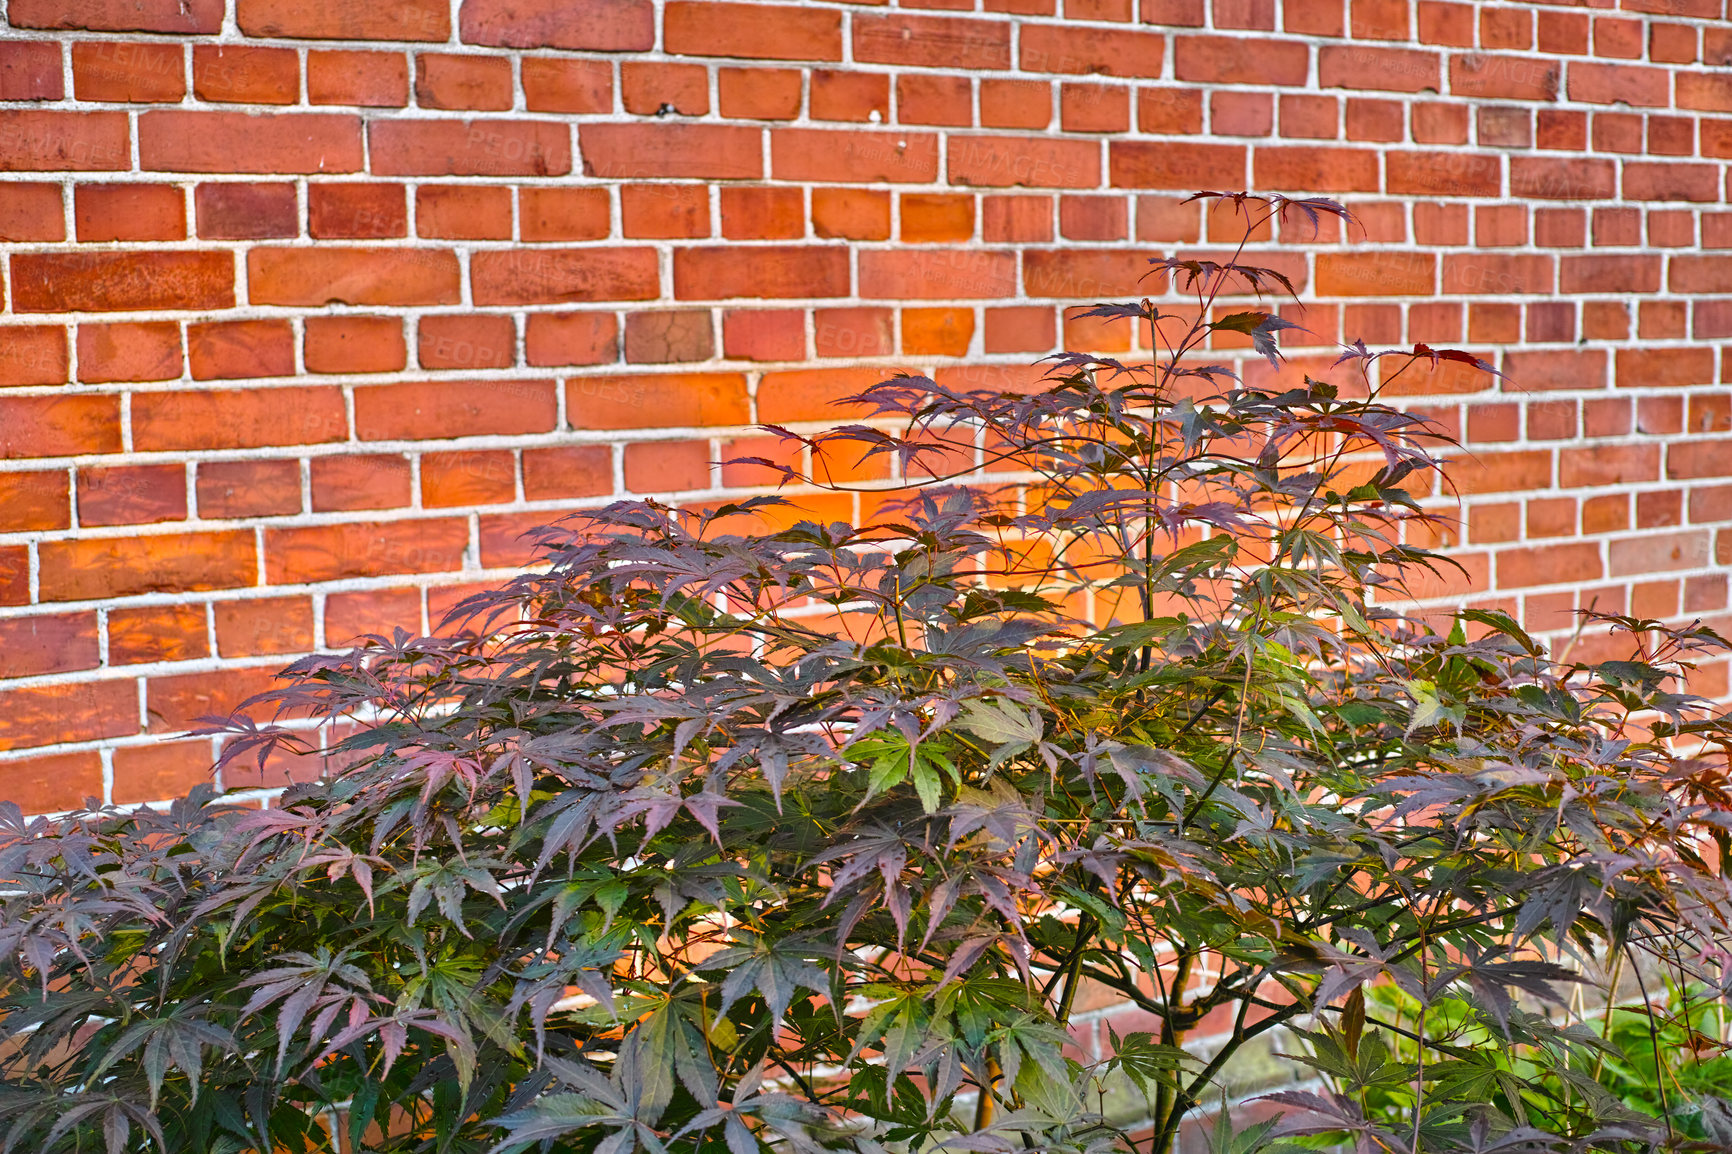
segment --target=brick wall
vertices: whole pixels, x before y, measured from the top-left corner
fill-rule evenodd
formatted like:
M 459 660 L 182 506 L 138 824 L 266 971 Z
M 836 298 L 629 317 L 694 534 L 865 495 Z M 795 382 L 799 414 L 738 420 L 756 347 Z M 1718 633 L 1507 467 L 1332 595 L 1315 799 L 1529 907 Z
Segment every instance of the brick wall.
M 1146 255 L 1210 250 L 1229 228 L 1181 197 L 1199 186 L 1335 194 L 1358 210 L 1364 233 L 1287 237 L 1274 260 L 1304 288 L 1315 372 L 1336 338 L 1459 344 L 1500 358 L 1511 382 L 1440 372 L 1402 387 L 1475 450 L 1460 470 L 1463 582 L 1426 593 L 1498 603 L 1553 631 L 1582 603 L 1670 618 L 1722 613 L 1732 541 L 1732 439 L 1720 341 L 1732 334 L 1732 213 L 1723 208 L 1732 137 L 1732 32 L 1721 0 L 1548 4 L 1381 0 L 1026 0 L 784 5 L 669 0 L 9 0 L 0 41 L 0 231 L 6 276 L 0 395 L 0 794 L 33 809 L 162 798 L 201 775 L 209 744 L 162 740 L 258 688 L 291 656 L 393 624 L 422 629 L 460 594 L 521 562 L 520 530 L 617 494 L 713 495 L 753 481 L 710 463 L 761 446 L 753 422 L 824 422 L 827 398 L 903 366 L 978 386 L 1029 380 L 1031 359 L 1065 345 L 1123 350 L 1126 334 L 1071 319 L 1071 305 L 1135 294 Z M 269 787 L 293 765 L 225 783 Z M 852 497 L 814 505 L 846 516 Z

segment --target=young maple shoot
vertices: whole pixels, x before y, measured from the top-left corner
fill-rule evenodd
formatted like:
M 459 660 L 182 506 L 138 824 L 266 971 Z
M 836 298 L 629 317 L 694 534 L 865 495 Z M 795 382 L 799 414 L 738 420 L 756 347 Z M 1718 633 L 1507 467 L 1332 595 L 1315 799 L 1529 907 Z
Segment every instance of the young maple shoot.
M 465 603 L 440 637 L 375 637 L 353 652 L 297 661 L 266 700 L 276 718 L 220 722 L 226 757 L 326 767 L 265 810 L 229 804 L 206 788 L 167 808 L 2 818 L 0 1151 L 552 1151 L 606 1154 L 749 1154 L 761 1150 L 1171 1151 L 1188 1127 L 1223 1153 L 1350 1143 L 1359 1151 L 1632 1151 L 1729 1136 L 1713 1006 L 1728 980 L 1728 720 L 1683 685 L 1722 642 L 1707 629 L 1611 618 L 1627 658 L 1556 661 L 1512 619 L 1487 609 L 1409 618 L 1396 610 L 1412 581 L 1448 579 L 1449 561 L 1427 551 L 1447 436 L 1378 398 L 1389 379 L 1476 357 L 1422 346 L 1395 355 L 1348 346 L 1324 382 L 1291 370 L 1277 342 L 1288 322 L 1257 303 L 1288 281 L 1243 259 L 1264 224 L 1348 217 L 1333 201 L 1205 192 L 1213 212 L 1243 216 L 1245 241 L 1228 260 L 1155 260 L 1147 300 L 1092 311 L 1147 332 L 1147 360 L 1064 353 L 1032 390 L 964 392 L 903 375 L 849 398 L 859 423 L 785 437 L 787 459 L 757 462 L 799 491 L 694 511 L 623 502 L 538 532 L 543 565 Z M 788 505 L 868 468 L 899 478 L 864 525 L 791 521 Z M 1208 1117 L 1240 1084 L 1234 1061 L 1275 1039 L 1309 1079 Z M 1148 1028 L 1081 1045 L 1078 1014 L 1109 1001 L 1131 1005 Z M 1241 381 L 1210 347 L 1248 342 L 1258 376 Z

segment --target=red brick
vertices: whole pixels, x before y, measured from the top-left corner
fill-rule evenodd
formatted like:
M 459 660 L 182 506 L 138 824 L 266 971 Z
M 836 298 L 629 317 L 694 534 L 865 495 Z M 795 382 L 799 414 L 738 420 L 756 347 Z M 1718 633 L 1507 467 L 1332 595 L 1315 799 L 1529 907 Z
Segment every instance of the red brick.
M 265 530 L 266 572 L 271 584 L 293 584 L 405 573 L 450 572 L 460 570 L 468 539 L 467 521 L 462 518 L 421 519 L 384 522 L 366 522 Z
M 1441 89 L 1441 59 L 1437 53 L 1417 50 L 1374 47 L 1360 44 L 1347 45 L 1325 45 L 1319 48 L 1318 69 L 1320 87 L 1415 93 Z
M 82 112 L 5 109 L 0 110 L 0 138 L 6 145 L 0 152 L 0 171 L 80 171 L 125 170 L 131 166 L 126 112 Z
M 240 29 L 250 37 L 286 37 L 310 39 L 421 41 L 445 42 L 450 36 L 449 6 L 441 0 L 395 0 L 388 4 L 372 5 L 351 3 L 347 0 L 236 0 L 236 16 Z
M 775 245 L 753 247 L 751 262 L 741 261 L 739 251 L 727 246 L 680 248 L 673 254 L 674 297 L 683 300 L 708 300 L 738 298 L 787 298 L 847 296 L 849 292 L 849 253 L 841 246 Z
M 1213 92 L 1210 102 L 1210 120 L 1212 132 L 1216 134 L 1254 136 L 1266 136 L 1272 131 L 1274 120 L 1274 102 L 1267 93 Z M 1351 105 L 1349 115 L 1350 133 L 1353 125 Z M 1399 139 L 1399 131 L 1387 139 Z
M 1709 533 L 1703 530 L 1659 534 L 1649 533 L 1608 543 L 1609 569 L 1612 576 L 1645 575 L 1660 571 L 1706 567 L 1713 560 Z
M 758 361 L 790 361 L 803 359 L 806 354 L 805 324 L 803 311 L 795 309 L 733 309 L 723 312 L 723 335 L 724 357 Z
M 780 128 L 770 131 L 772 172 L 776 180 L 796 181 L 926 183 L 936 180 L 938 167 L 937 136 L 902 132 L 834 131 L 816 129 Z
M 568 415 L 572 428 L 583 431 L 665 427 L 740 426 L 750 420 L 745 377 L 737 373 L 676 373 L 620 376 L 588 376 L 568 380 L 565 385 Z M 762 420 L 776 419 L 760 414 Z
M 1489 197 L 1501 195 L 1502 167 L 1500 157 L 1459 152 L 1392 152 L 1388 159 L 1387 193 L 1400 195 L 1456 197 L 1469 196 Z
M 97 750 L 7 760 L 0 763 L 0 794 L 19 805 L 26 816 L 61 810 L 82 803 L 94 808 L 101 804 L 104 789 L 102 764 Z
M 1019 42 L 1020 65 L 1024 71 L 1072 74 L 1096 74 L 1126 77 L 1159 78 L 1163 73 L 1165 38 L 1159 33 L 1110 28 L 1091 28 L 1072 25 L 1028 24 L 1022 26 Z
M 442 381 L 357 387 L 354 392 L 356 435 L 359 440 L 421 440 L 483 435 L 515 435 L 553 431 L 557 414 L 553 381 L 511 380 L 507 381 Z
M 510 240 L 512 227 L 511 191 L 507 188 L 495 186 L 422 185 L 415 191 L 417 235 L 425 238 Z
M 406 350 L 401 319 L 394 317 L 324 316 L 307 318 L 305 325 L 304 363 L 307 371 L 317 373 L 366 373 L 399 371 L 406 366 Z
M 318 239 L 375 239 L 407 237 L 407 200 L 404 186 L 392 183 L 308 183 L 309 235 Z
M 11 41 L 0 45 L 0 100 L 15 101 L 59 100 L 64 97 L 61 45 L 52 41 Z
M 59 326 L 11 325 L 0 327 L 0 387 L 64 384 L 69 378 L 69 356 L 66 330 Z
M 664 50 L 672 54 L 786 60 L 838 61 L 842 59 L 841 15 L 839 11 L 792 5 L 741 4 L 712 0 L 672 0 L 664 10 Z
M 1056 328 L 1053 311 L 1050 307 L 1016 306 L 986 309 L 983 334 L 984 350 L 987 354 L 1046 352 L 1056 343 Z
M 185 52 L 180 44 L 118 41 L 73 43 L 71 55 L 75 96 L 80 100 L 110 102 L 176 102 L 185 94 Z
M 757 187 L 723 187 L 720 191 L 721 230 L 724 237 L 731 239 L 799 239 L 805 235 L 806 217 L 804 194 L 799 188 Z
M 982 238 L 987 243 L 1048 243 L 1054 238 L 1053 199 L 1048 196 L 1001 195 L 982 197 Z
M 1566 255 L 1561 258 L 1560 290 L 1565 293 L 1598 292 L 1654 292 L 1659 290 L 1662 259 L 1660 255 L 1634 254 L 1630 255 Z M 1673 278 L 1677 278 L 1677 264 L 1673 265 Z
M 71 252 L 12 255 L 13 309 L 18 312 L 95 312 L 176 309 L 205 312 L 234 306 L 234 271 L 232 254 L 223 251 L 197 252 Z
M 1528 109 L 1517 106 L 1504 107 L 1483 107 L 1478 110 L 1478 142 L 1481 146 L 1519 148 L 1530 148 L 1533 144 L 1533 113 Z
M 146 709 L 149 729 L 154 732 L 182 732 L 199 727 L 206 718 L 227 716 L 240 707 L 242 702 L 276 686 L 274 666 L 248 669 L 229 668 L 218 671 L 151 677 L 146 684 Z M 122 769 L 120 751 L 116 751 L 116 793 L 121 791 Z M 192 767 L 204 768 L 202 760 L 183 755 L 175 760 Z M 208 750 L 206 745 L 189 743 L 189 749 Z
M 1522 255 L 1474 252 L 1462 254 L 1446 254 L 1443 259 L 1442 288 L 1443 293 L 1496 297 L 1518 294 L 1552 293 L 1555 280 L 1555 257 L 1541 254 Z
M 243 461 L 201 461 L 197 466 L 196 497 L 200 517 L 208 519 L 241 518 L 292 514 L 301 512 L 301 485 L 299 464 L 293 460 L 247 460 Z
M 363 159 L 359 117 L 330 113 L 253 113 L 222 111 L 153 110 L 138 117 L 140 168 L 147 171 L 214 173 L 336 173 L 361 171 Z
M 757 179 L 762 176 L 761 143 L 762 130 L 743 126 L 702 124 L 585 124 L 578 131 L 585 175 L 604 178 Z
M 1012 253 L 961 248 L 918 251 L 864 251 L 859 254 L 860 297 L 889 300 L 1013 297 L 1016 278 L 1016 261 Z
M 302 653 L 313 648 L 313 605 L 310 598 L 294 596 L 221 601 L 213 604 L 218 655 L 226 658 Z
M 411 469 L 408 457 L 401 453 L 347 454 L 315 457 L 311 460 L 309 469 L 311 508 L 314 512 L 349 511 L 406 507 L 411 499 Z
M 1677 73 L 1677 108 L 1717 112 L 1732 112 L 1732 83 L 1723 72 L 1694 72 L 1686 70 Z
M 99 383 L 167 380 L 178 377 L 183 367 L 179 325 L 169 322 L 146 322 L 133 324 L 82 324 L 78 331 L 79 380 L 86 383 Z
M 812 222 L 815 235 L 822 238 L 842 238 L 858 240 L 884 240 L 890 236 L 890 197 L 888 192 L 863 189 L 833 188 L 813 188 L 812 193 Z
M 606 60 L 570 60 L 523 56 L 520 61 L 521 77 L 527 109 L 531 111 L 588 114 L 606 114 L 613 110 L 612 66 Z
M 105 31 L 214 34 L 221 31 L 224 12 L 224 0 L 12 0 L 7 9 L 7 21 L 12 27 L 23 28 Z
M 973 85 L 970 77 L 921 74 L 910 74 L 897 77 L 897 118 L 900 123 L 967 127 L 973 124 Z
M 348 427 L 341 391 L 334 386 L 292 386 L 276 388 L 253 387 L 167 392 L 142 392 L 134 395 L 131 412 L 134 446 L 138 451 L 174 451 L 251 448 L 280 445 L 320 443 L 347 439 Z
M 72 396 L 0 397 L 0 459 L 71 456 L 89 453 L 118 452 L 121 447 L 118 397 L 93 396 Z
M 13 606 L 27 604 L 31 600 L 30 579 L 30 561 L 27 550 L 23 545 L 0 547 L 0 605 Z
M 376 589 L 352 593 L 327 594 L 323 615 L 325 640 L 328 646 L 343 646 L 356 643 L 363 634 L 390 634 L 397 626 L 419 634 L 422 626 L 421 593 L 417 588 L 402 589 Z
M 890 110 L 890 91 L 889 78 L 883 74 L 823 69 L 814 69 L 810 74 L 808 107 L 812 118 L 818 120 L 863 122 L 888 119 Z
M 368 128 L 372 172 L 381 175 L 424 176 L 468 175 L 473 176 L 540 176 L 563 175 L 573 171 L 569 130 L 563 123 L 545 121 L 485 119 L 470 121 L 448 120 L 373 120 Z
M 1599 579 L 1604 573 L 1597 544 L 1579 543 L 1504 550 L 1496 555 L 1496 570 L 1498 586 L 1505 589 L 1561 584 L 1570 584 Z
M 1607 360 L 1604 351 L 1596 350 L 1513 351 L 1505 354 L 1503 366 L 1511 387 L 1529 392 L 1564 389 L 1586 391 L 1605 388 Z
M 1623 197 L 1627 200 L 1717 202 L 1721 200 L 1721 166 L 1713 164 L 1659 163 L 1645 163 L 1630 161 L 1623 165 Z
M 707 185 L 658 184 L 625 184 L 620 187 L 620 214 L 623 235 L 629 239 L 662 239 L 707 237 L 711 234 L 709 192 Z
M 460 295 L 458 260 L 449 250 L 429 249 L 410 250 L 327 246 L 317 249 L 295 248 L 255 248 L 248 253 L 249 296 L 253 303 L 321 307 L 332 303 L 411 306 L 459 303 Z
M 511 61 L 503 57 L 430 53 L 422 53 L 417 56 L 415 90 L 417 104 L 424 109 L 508 111 L 513 105 L 513 77 Z
M 96 614 L 87 612 L 74 614 L 41 614 L 0 620 L 0 650 L 6 654 L 8 675 L 17 677 L 42 675 L 96 668 L 99 659 Z
M 1130 89 L 1120 86 L 1077 83 L 1061 84 L 1061 126 L 1065 132 L 1122 132 L 1128 130 L 1130 123 Z
M 515 48 L 552 48 L 620 52 L 647 51 L 655 45 L 655 13 L 650 0 L 465 0 L 459 18 L 461 39 L 466 43 Z
M 1624 446 L 1600 446 L 1590 449 L 1565 449 L 1560 452 L 1559 471 L 1559 485 L 1566 488 L 1637 484 L 1658 481 L 1660 474 L 1660 447 L 1655 445 L 1628 445 Z
M 1569 65 L 1567 93 L 1570 100 L 1599 104 L 1623 103 L 1635 106 L 1665 107 L 1670 101 L 1670 82 L 1667 70 L 1627 65 L 1603 64 L 1573 61 Z
M 1035 137 L 951 135 L 947 145 L 947 171 L 951 183 L 979 187 L 1034 187 L 1091 188 L 1099 185 L 1099 147 L 1092 141 Z M 1115 142 L 1111 146 L 1116 172 L 1122 147 L 1134 147 Z M 1168 148 L 1181 150 L 1208 146 L 1163 145 Z
M 1450 90 L 1453 95 L 1473 99 L 1496 99 L 1546 101 L 1555 100 L 1559 93 L 1562 64 L 1548 58 L 1470 53 L 1451 56 L 1449 64 Z
M 701 441 L 651 441 L 627 444 L 623 457 L 623 477 L 627 491 L 643 493 L 704 489 L 710 488 L 709 444 Z
M 1194 189 L 1198 187 L 1244 187 L 1246 149 L 1239 145 L 1228 145 L 1127 141 L 1113 141 L 1109 146 L 1109 173 L 1111 186 L 1126 188 Z
M 635 312 L 627 314 L 624 338 L 625 359 L 632 363 L 668 364 L 708 360 L 714 355 L 713 324 L 709 310 L 682 309 Z
M 67 474 L 64 469 L 16 472 L 0 472 L 0 533 L 35 532 L 67 528 L 70 524 L 70 494 Z
M 813 320 L 815 353 L 819 357 L 857 357 L 889 355 L 895 351 L 893 310 L 886 308 L 860 307 L 815 310 Z
M 1430 253 L 1386 254 L 1369 253 L 1319 253 L 1316 260 L 1316 292 L 1321 296 L 1401 295 L 1406 296 L 1425 296 L 1434 292 L 1437 257 Z
M 64 205 L 60 186 L 56 184 L 28 182 L 8 182 L 0 185 L 0 242 L 57 242 L 65 239 Z
M 194 380 L 235 379 L 294 375 L 294 336 L 288 320 L 262 320 L 193 324 L 188 327 L 188 360 Z
M 176 186 L 137 184 L 100 185 L 80 184 L 74 190 L 74 213 L 77 237 L 80 242 L 178 240 L 186 237 L 186 209 L 184 192 Z
M 198 184 L 194 196 L 197 231 L 201 239 L 234 240 L 272 239 L 294 237 L 300 229 L 295 186 L 288 183 L 257 183 L 223 182 Z
M 187 513 L 185 468 L 179 464 L 81 468 L 78 473 L 78 505 L 81 525 L 100 526 L 185 520 Z
M 117 806 L 182 797 L 196 786 L 213 781 L 209 742 L 200 740 L 174 743 L 161 743 L 116 749 L 113 759 L 113 800 Z M 236 765 L 247 764 L 244 759 Z M 243 772 L 231 769 L 230 773 Z
M 621 99 L 627 113 L 643 116 L 658 116 L 670 114 L 689 116 L 706 116 L 709 111 L 709 71 L 701 65 L 674 64 L 657 61 L 624 61 L 620 67 L 620 83 Z
M 660 291 L 657 257 L 653 249 L 633 247 L 600 249 L 523 249 L 475 253 L 471 260 L 471 278 L 474 303 L 485 306 L 655 299 Z
M 1025 294 L 1032 298 L 1086 299 L 1093 300 L 1150 292 L 1151 282 L 1147 280 L 1148 264 L 1146 254 L 1119 249 L 1025 250 L 1022 257 Z
M 749 119 L 788 120 L 799 117 L 802 100 L 802 72 L 792 69 L 720 68 L 718 72 L 717 82 L 720 111 L 724 117 Z
M 980 83 L 980 119 L 982 127 L 1044 129 L 1050 124 L 1052 111 L 1052 87 L 1050 83 L 1030 80 L 981 78 Z
M 1061 232 L 1067 239 L 1099 242 L 1125 240 L 1128 229 L 1128 202 L 1119 197 L 1064 196 L 1060 200 L 1060 220 Z
M 1622 349 L 1617 351 L 1615 363 L 1615 383 L 1620 387 L 1665 388 L 1680 388 L 1714 383 L 1714 349 L 1705 347 L 1700 348 Z
M 1175 78 L 1182 81 L 1206 83 L 1238 83 L 1260 85 L 1300 86 L 1305 83 L 1309 65 L 1309 50 L 1301 42 L 1227 36 L 1186 35 L 1174 39 Z
M 316 105 L 352 105 L 364 107 L 403 107 L 408 103 L 408 58 L 400 52 L 330 51 L 308 50 L 306 63 L 308 103 Z
M 606 446 L 574 445 L 524 450 L 522 456 L 524 496 L 528 500 L 553 500 L 607 495 L 613 491 L 612 453 Z
M 1309 146 L 1273 147 L 1260 146 L 1256 150 L 1253 165 L 1256 187 L 1326 192 L 1379 191 L 1377 154 L 1371 150 Z M 1176 188 L 1190 187 L 1191 183 L 1170 181 L 1160 187 Z M 1217 187 L 1229 182 L 1206 182 Z
M 506 450 L 481 450 L 422 454 L 421 462 L 421 494 L 423 506 L 427 508 L 480 505 L 510 502 L 516 495 L 515 464 L 512 453 Z
M 62 742 L 81 741 L 121 736 L 137 732 L 139 725 L 138 696 L 135 681 L 119 679 L 14 689 L 0 692 L 0 750 L 24 749 Z
M 510 316 L 458 314 L 423 316 L 417 324 L 417 354 L 419 366 L 424 369 L 456 369 L 467 370 L 509 367 L 515 360 L 516 330 Z
M 296 104 L 300 95 L 300 62 L 298 53 L 292 49 L 263 48 L 229 44 L 215 45 L 193 45 L 193 90 L 198 99 L 206 101 L 257 104 Z
M 590 365 L 609 363 L 618 360 L 618 325 L 613 313 L 595 312 L 572 313 L 533 313 L 528 317 L 526 340 L 527 363 L 533 366 Z
M 1009 23 L 958 17 L 906 15 L 872 15 L 856 12 L 853 23 L 853 59 L 862 62 L 931 67 L 1005 70 L 1011 66 Z
M 1510 161 L 1510 191 L 1512 196 L 1543 199 L 1605 199 L 1615 195 L 1616 166 L 1614 162 L 1598 159 L 1555 159 L 1540 157 L 1512 157 Z
M 251 531 L 221 531 L 43 542 L 39 548 L 42 597 L 44 601 L 93 600 L 136 595 L 151 592 L 180 592 L 232 588 L 256 583 L 254 537 Z
M 1667 478 L 1673 480 L 1686 480 L 1707 477 L 1719 477 L 1732 475 L 1732 452 L 1727 451 L 1730 443 L 1726 438 L 1668 442 L 1667 447 Z

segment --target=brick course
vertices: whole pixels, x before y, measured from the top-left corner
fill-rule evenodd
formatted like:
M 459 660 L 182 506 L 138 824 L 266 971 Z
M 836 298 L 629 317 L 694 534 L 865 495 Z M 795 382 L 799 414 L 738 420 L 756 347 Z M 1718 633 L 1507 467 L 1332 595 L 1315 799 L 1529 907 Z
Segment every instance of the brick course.
M 1364 229 L 1284 233 L 1269 261 L 1303 287 L 1308 304 L 1292 343 L 1320 359 L 1337 339 L 1461 344 L 1500 362 L 1506 383 L 1463 372 L 1411 373 L 1393 389 L 1467 442 L 1454 477 L 1462 524 L 1448 539 L 1468 576 L 1419 593 L 1507 608 L 1561 638 L 1577 605 L 1726 622 L 1732 543 L 1732 256 L 1732 41 L 1723 0 L 1514 2 L 1155 0 L 1132 3 L 978 0 L 898 6 L 710 0 L 11 0 L 0 36 L 0 608 L 0 793 L 35 809 L 155 798 L 195 781 L 209 743 L 156 741 L 261 684 L 275 663 L 370 631 L 435 623 L 461 590 L 502 577 L 525 558 L 521 530 L 626 493 L 709 499 L 762 480 L 717 460 L 775 451 L 752 433 L 755 422 L 826 423 L 832 399 L 903 367 L 966 386 L 1026 385 L 1029 361 L 1072 341 L 1145 356 L 1144 338 L 1076 317 L 1076 305 L 1165 290 L 1143 277 L 1145 256 L 1216 250 L 1233 230 L 1182 197 L 1198 187 L 1336 194 L 1357 211 Z M 855 499 L 821 499 L 824 512 L 858 513 Z

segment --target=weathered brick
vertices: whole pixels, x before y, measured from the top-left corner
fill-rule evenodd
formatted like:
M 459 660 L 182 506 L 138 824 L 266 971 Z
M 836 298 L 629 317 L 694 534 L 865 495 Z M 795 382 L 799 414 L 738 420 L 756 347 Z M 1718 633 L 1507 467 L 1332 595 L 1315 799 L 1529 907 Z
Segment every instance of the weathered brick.
M 26 749 L 51 744 L 123 736 L 139 731 L 138 691 L 132 679 L 107 679 L 0 691 L 0 750 Z M 63 799 L 62 805 L 75 804 L 74 799 Z
M 361 386 L 354 390 L 356 437 L 362 441 L 442 439 L 478 435 L 504 435 L 551 432 L 558 413 L 553 381 L 515 380 L 485 381 L 441 381 Z
M 664 47 L 667 52 L 686 55 L 738 57 L 752 59 L 834 61 L 842 59 L 841 12 L 834 10 L 799 6 L 731 3 L 724 0 L 672 0 L 664 10 Z
M 459 303 L 460 275 L 457 259 L 449 250 L 426 248 L 412 250 L 323 246 L 316 248 L 253 248 L 248 254 L 248 290 L 252 303 L 317 307 L 336 303 L 375 306 L 420 306 Z
M 240 587 L 254 584 L 257 578 L 254 535 L 248 530 L 159 534 L 141 536 L 92 538 L 45 542 L 39 547 L 43 601 L 99 600 L 157 592 L 185 592 Z
M 465 518 L 442 517 L 380 522 L 361 522 L 265 530 L 266 575 L 270 583 L 280 585 L 414 573 L 460 571 L 469 536 Z
M 359 117 L 332 113 L 252 113 L 224 111 L 156 110 L 140 114 L 138 125 L 140 167 L 149 171 L 201 173 L 331 173 L 360 171 L 364 162 Z
M 464 0 L 459 15 L 460 38 L 466 43 L 516 48 L 549 48 L 615 52 L 645 51 L 653 47 L 655 38 L 655 12 L 650 0 Z
M 182 451 L 253 448 L 278 445 L 313 444 L 346 439 L 348 430 L 341 390 L 333 386 L 295 386 L 272 388 L 209 389 L 138 393 L 133 397 L 131 415 L 134 447 L 141 451 Z
M 571 173 L 572 160 L 569 128 L 553 121 L 478 119 L 470 121 L 440 120 L 374 120 L 367 126 L 371 168 L 375 174 L 403 176 L 550 176 Z
M 690 124 L 584 124 L 578 131 L 585 175 L 613 179 L 669 178 L 714 180 L 755 179 L 762 177 L 761 129 L 732 125 Z
M 394 0 L 387 4 L 357 4 L 342 0 L 236 0 L 236 19 L 244 34 L 254 37 L 288 37 L 306 39 L 421 41 L 445 41 L 450 35 L 449 5 L 442 0 Z
M 586 249 L 521 249 L 476 253 L 471 260 L 471 287 L 475 304 L 487 306 L 654 299 L 660 292 L 659 268 L 655 251 L 649 248 L 623 247 Z
M 717 246 L 677 249 L 673 257 L 674 296 L 683 300 L 708 300 L 738 298 L 783 298 L 847 296 L 849 289 L 848 253 L 842 246 L 754 246 L 752 262 L 742 262 L 733 248 Z
M 568 417 L 573 428 L 584 431 L 669 427 L 693 427 L 743 425 L 750 420 L 745 377 L 736 373 L 585 375 L 565 382 Z
M 20 312 L 96 312 L 173 309 L 205 311 L 234 306 L 234 257 L 222 251 L 174 252 L 71 252 L 14 254 L 11 259 L 14 310 Z

